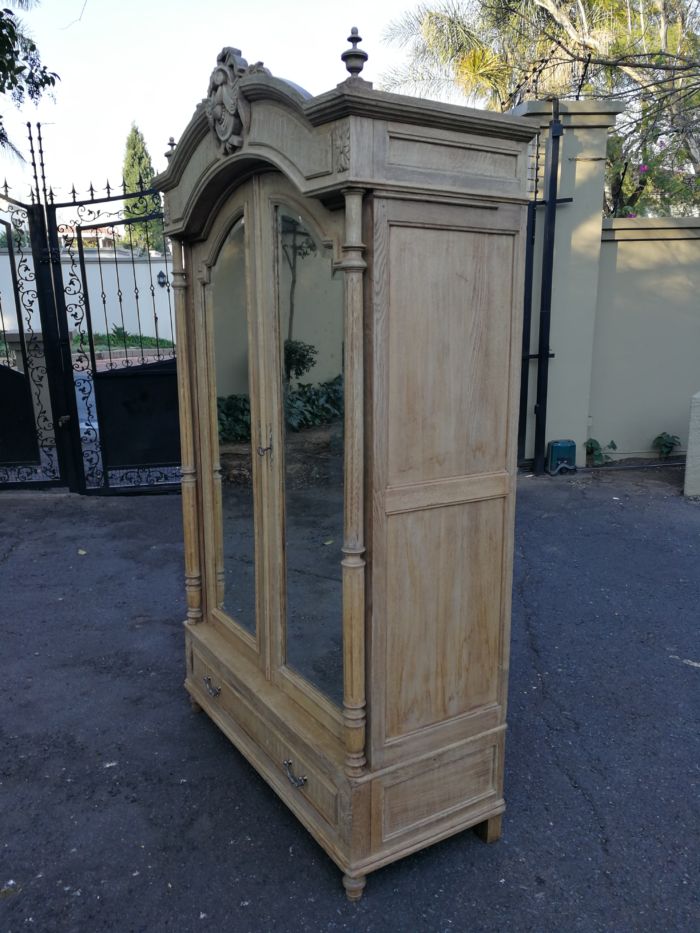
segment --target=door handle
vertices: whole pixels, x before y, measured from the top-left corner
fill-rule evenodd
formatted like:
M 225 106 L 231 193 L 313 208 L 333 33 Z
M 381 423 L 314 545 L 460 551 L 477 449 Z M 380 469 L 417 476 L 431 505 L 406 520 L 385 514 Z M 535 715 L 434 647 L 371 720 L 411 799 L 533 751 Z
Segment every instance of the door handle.
M 273 456 L 272 431 L 270 428 L 269 435 L 269 441 L 268 446 L 264 447 L 260 446 L 257 447 L 257 453 L 260 457 L 264 457 L 266 453 L 270 452 L 270 463 L 274 462 L 273 461 Z
M 300 788 L 307 783 L 307 779 L 306 775 L 298 777 L 293 773 L 292 768 L 293 763 L 291 759 L 286 759 L 283 763 L 287 777 L 291 784 L 296 788 Z

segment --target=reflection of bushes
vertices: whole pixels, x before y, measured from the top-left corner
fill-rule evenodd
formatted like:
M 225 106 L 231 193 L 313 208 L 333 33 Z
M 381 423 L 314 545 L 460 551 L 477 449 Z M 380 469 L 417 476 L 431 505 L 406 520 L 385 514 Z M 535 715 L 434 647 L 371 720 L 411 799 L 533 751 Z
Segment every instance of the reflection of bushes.
M 288 428 L 294 431 L 335 422 L 343 417 L 343 379 L 341 375 L 324 383 L 310 384 L 300 384 L 288 392 L 285 399 L 285 420 Z M 231 395 L 217 398 L 219 433 L 221 442 L 241 442 L 250 440 L 250 403 L 247 395 Z
M 230 396 L 217 398 L 219 437 L 222 442 L 250 441 L 250 404 L 248 395 L 228 395 Z
M 298 384 L 296 388 L 289 391 L 285 400 L 285 418 L 287 426 L 294 431 L 298 431 L 304 428 L 331 423 L 343 417 L 343 383 L 342 374 L 329 381 L 315 384 Z
M 284 357 L 285 377 L 288 384 L 292 378 L 298 379 L 314 367 L 318 351 L 313 345 L 296 340 L 289 339 L 284 341 Z

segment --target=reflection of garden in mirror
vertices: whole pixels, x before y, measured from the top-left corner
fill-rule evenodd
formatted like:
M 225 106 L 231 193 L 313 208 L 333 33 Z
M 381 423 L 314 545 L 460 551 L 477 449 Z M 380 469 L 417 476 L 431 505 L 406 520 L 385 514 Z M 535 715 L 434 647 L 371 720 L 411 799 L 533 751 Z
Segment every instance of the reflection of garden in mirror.
M 220 454 L 222 473 L 223 568 L 224 572 L 222 609 L 249 632 L 254 633 L 256 628 L 255 561 L 255 539 L 250 422 L 249 351 L 245 256 L 245 230 L 242 220 L 234 225 L 227 237 L 212 268 L 207 291 L 214 322 L 214 355 L 219 414 Z M 235 411 L 234 417 L 222 415 L 223 411 Z M 229 400 L 236 400 L 233 408 Z
M 279 207 L 276 212 L 275 260 L 279 347 L 262 346 L 260 352 L 279 360 L 284 426 L 284 457 L 272 458 L 273 469 L 284 467 L 284 528 L 285 556 L 281 608 L 287 664 L 336 701 L 342 701 L 342 586 L 341 571 L 343 524 L 343 277 L 333 275 L 332 252 L 298 213 Z M 255 632 L 255 540 L 252 472 L 260 466 L 252 462 L 249 345 L 250 323 L 247 319 L 246 305 L 244 228 L 241 221 L 230 232 L 213 267 L 209 289 L 214 315 L 214 345 L 223 509 L 224 611 L 250 632 Z
M 277 208 L 277 287 L 285 418 L 286 662 L 339 704 L 342 700 L 342 583 L 341 570 L 343 530 L 343 285 L 341 276 L 333 277 L 332 252 L 314 235 L 305 220 L 291 209 Z

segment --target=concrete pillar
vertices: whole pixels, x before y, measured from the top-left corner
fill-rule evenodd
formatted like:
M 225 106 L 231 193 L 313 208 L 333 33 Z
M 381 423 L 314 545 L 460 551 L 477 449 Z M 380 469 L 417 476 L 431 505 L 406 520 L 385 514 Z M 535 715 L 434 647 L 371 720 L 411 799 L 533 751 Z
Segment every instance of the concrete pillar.
M 691 497 L 700 497 L 700 391 L 691 398 L 690 419 L 685 472 L 684 495 Z
M 550 347 L 555 356 L 550 361 L 546 440 L 573 439 L 577 446 L 577 464 L 586 465 L 584 444 L 588 437 L 592 364 L 601 241 L 605 162 L 608 132 L 625 105 L 616 101 L 562 101 L 560 105 L 560 117 L 564 130 L 560 149 L 559 198 L 573 198 L 572 203 L 560 205 L 557 211 L 551 322 Z M 537 208 L 537 231 L 533 286 L 531 353 L 537 351 L 540 290 L 541 249 L 544 218 L 544 207 Z M 515 108 L 512 114 L 533 120 L 541 129 L 542 148 L 546 140 L 553 105 L 547 101 L 528 101 Z M 526 457 L 533 455 L 536 363 L 530 369 Z M 539 199 L 543 198 L 544 149 L 540 148 Z M 604 445 L 610 438 L 598 438 Z

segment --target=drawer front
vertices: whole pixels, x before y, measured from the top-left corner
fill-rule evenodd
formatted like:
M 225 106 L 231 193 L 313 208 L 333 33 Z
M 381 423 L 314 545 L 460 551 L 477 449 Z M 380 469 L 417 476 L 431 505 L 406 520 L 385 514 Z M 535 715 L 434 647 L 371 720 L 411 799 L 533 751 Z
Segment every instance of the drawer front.
M 187 687 L 201 705 L 217 719 L 217 714 L 230 718 L 250 737 L 267 757 L 279 776 L 284 778 L 292 792 L 300 794 L 332 827 L 337 825 L 338 791 L 330 779 L 279 735 L 227 680 L 193 648 L 188 673 Z
M 497 811 L 503 809 L 501 797 L 503 749 L 503 733 L 499 732 L 396 769 L 373 782 L 372 803 L 372 827 L 373 847 L 375 851 L 400 843 L 407 844 L 422 837 L 440 832 L 452 822 L 456 829 L 470 824 L 470 814 L 477 814 L 480 821 L 482 812 L 490 807 Z

